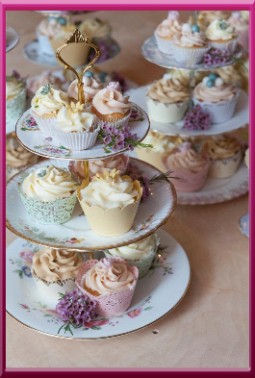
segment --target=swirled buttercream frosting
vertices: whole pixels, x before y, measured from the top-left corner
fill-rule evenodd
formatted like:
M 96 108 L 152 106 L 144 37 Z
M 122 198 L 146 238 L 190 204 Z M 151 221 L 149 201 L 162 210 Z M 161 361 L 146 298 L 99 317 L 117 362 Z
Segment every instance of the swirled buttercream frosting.
M 184 143 L 184 144 L 180 146 L 167 157 L 166 164 L 167 166 L 174 170 L 177 169 L 184 169 L 195 173 L 198 172 L 206 166 L 208 165 L 208 160 L 205 156 L 201 154 L 196 152 L 191 146 L 190 143 Z
M 149 132 L 145 138 L 144 137 L 143 143 L 152 145 L 153 147 L 154 148 L 148 150 L 151 151 L 155 151 L 165 153 L 171 150 L 176 147 L 176 144 L 180 144 L 181 142 L 181 138 L 179 137 L 163 135 L 153 131 L 149 131 Z
M 192 30 L 187 30 L 189 31 L 183 30 L 182 31 L 179 36 L 180 37 L 175 38 L 175 39 L 174 43 L 179 46 L 184 47 L 189 47 L 187 48 L 194 47 L 198 47 L 196 48 L 205 47 L 207 44 L 206 39 L 204 33 L 202 32 L 192 32 Z
M 236 94 L 237 93 L 237 89 L 233 86 L 231 84 L 227 84 L 223 81 L 221 85 L 217 86 L 208 87 L 204 82 L 200 83 L 194 88 L 193 95 L 197 100 L 204 102 L 214 103 L 218 103 L 228 101 L 232 99 Z
M 97 119 L 96 115 L 86 110 L 83 105 L 77 104 L 72 103 L 73 106 L 63 107 L 60 109 L 56 117 L 56 121 L 55 128 L 64 132 L 79 132 L 88 131 L 86 132 L 93 131 L 97 126 Z
M 174 103 L 183 102 L 189 99 L 190 95 L 189 88 L 184 81 L 178 78 L 173 77 L 168 78 L 163 78 L 153 83 L 149 90 L 147 94 L 150 98 L 161 103 L 169 104 Z
M 59 23 L 53 18 L 51 19 L 44 19 L 43 22 L 42 20 L 38 26 L 37 31 L 41 34 L 47 36 L 48 38 L 52 38 L 62 30 L 63 26 Z
M 87 102 L 91 101 L 97 92 L 103 88 L 103 87 L 102 83 L 99 83 L 95 78 L 91 77 L 84 76 L 82 82 L 83 80 L 83 87 L 84 97 Z M 73 98 L 78 101 L 78 88 L 77 83 L 78 85 L 78 81 L 76 78 L 70 85 L 67 92 L 69 97 Z
M 230 15 L 230 12 L 228 11 L 200 11 L 198 14 L 198 24 L 202 29 L 202 27 L 206 27 L 213 21 L 217 19 L 220 20 L 227 20 Z
M 233 65 L 228 65 L 230 66 L 221 67 L 215 70 L 216 73 L 223 79 L 226 84 L 230 84 L 239 87 L 242 85 L 242 77 L 240 73 L 238 71 Z
M 180 23 L 179 23 L 178 19 L 173 17 L 169 17 L 161 22 L 157 27 L 155 31 L 156 35 L 162 38 L 171 39 L 175 37 L 180 33 L 181 29 Z
M 104 115 L 112 114 L 116 113 L 127 114 L 131 107 L 131 103 L 129 101 L 129 96 L 124 96 L 118 89 L 118 83 L 110 82 L 107 87 L 97 92 L 92 101 L 92 103 L 96 111 Z
M 206 36 L 208 40 L 217 41 L 228 41 L 236 37 L 235 28 L 228 23 L 224 20 L 217 20 L 219 19 L 212 21 L 211 23 L 206 30 Z
M 6 144 L 6 162 L 7 166 L 14 168 L 19 168 L 27 166 L 25 165 L 33 164 L 37 162 L 39 158 L 38 155 L 36 155 L 23 148 L 18 142 L 15 138 L 8 138 Z
M 89 19 L 85 20 L 80 24 L 79 29 L 79 30 L 89 38 L 101 38 L 109 36 L 111 32 L 111 27 L 109 23 L 107 21 L 96 18 L 92 19 Z
M 55 89 L 49 85 L 47 85 L 39 88 L 33 98 L 31 103 L 31 107 L 34 112 L 40 116 L 55 116 L 58 112 L 63 106 L 67 105 L 68 97 L 64 92 Z
M 204 153 L 206 153 L 211 160 L 224 159 L 234 156 L 234 155 L 241 150 L 240 145 L 236 139 L 231 137 L 223 136 L 224 137 L 214 138 L 208 138 L 203 144 L 203 149 Z

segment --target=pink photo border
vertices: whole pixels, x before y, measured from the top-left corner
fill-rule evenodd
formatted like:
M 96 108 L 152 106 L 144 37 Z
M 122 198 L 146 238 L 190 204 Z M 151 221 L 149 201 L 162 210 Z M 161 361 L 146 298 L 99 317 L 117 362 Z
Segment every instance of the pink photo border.
M 68 0 L 56 0 L 52 2 L 49 0 L 40 0 L 36 3 L 30 0 L 0 0 L 0 50 L 1 54 L 0 65 L 0 74 L 1 102 L 0 113 L 1 127 L 0 150 L 1 154 L 0 175 L 2 179 L 0 207 L 2 236 L 0 240 L 1 251 L 0 268 L 1 291 L 0 296 L 1 319 L 0 324 L 0 339 L 1 343 L 0 368 L 0 376 L 29 376 L 35 372 L 37 376 L 44 376 L 46 371 L 56 375 L 67 376 L 72 372 L 80 375 L 86 372 L 87 376 L 96 375 L 100 376 L 103 371 L 104 376 L 110 376 L 117 375 L 121 371 L 122 376 L 126 376 L 136 371 L 145 376 L 150 376 L 158 374 L 176 376 L 184 376 L 188 375 L 194 377 L 207 375 L 208 376 L 230 376 L 228 377 L 246 376 L 255 377 L 254 360 L 252 356 L 254 353 L 254 327 L 254 299 L 252 300 L 254 289 L 254 254 L 255 250 L 254 245 L 254 234 L 252 230 L 255 224 L 254 216 L 254 185 L 255 175 L 253 175 L 255 154 L 254 146 L 255 130 L 255 112 L 254 112 L 255 100 L 255 0 L 212 0 L 205 4 L 203 0 L 173 0 L 173 3 L 166 0 L 155 1 L 157 0 L 142 0 L 138 1 L 134 0 L 120 2 L 117 0 L 74 0 L 71 5 Z M 249 130 L 250 152 L 249 212 L 250 220 L 250 236 L 249 240 L 250 252 L 250 369 L 246 371 L 220 370 L 211 371 L 193 369 L 192 371 L 171 369 L 162 371 L 156 369 L 148 371 L 132 369 L 119 370 L 115 370 L 67 369 L 10 369 L 6 370 L 6 350 L 5 287 L 6 242 L 5 227 L 5 188 L 6 184 L 5 175 L 5 76 L 6 69 L 5 54 L 5 12 L 13 10 L 41 10 L 45 9 L 82 10 L 85 9 L 90 10 L 167 10 L 171 9 L 186 10 L 222 10 L 226 9 L 237 10 L 250 10 L 250 62 L 249 95 L 250 117 Z

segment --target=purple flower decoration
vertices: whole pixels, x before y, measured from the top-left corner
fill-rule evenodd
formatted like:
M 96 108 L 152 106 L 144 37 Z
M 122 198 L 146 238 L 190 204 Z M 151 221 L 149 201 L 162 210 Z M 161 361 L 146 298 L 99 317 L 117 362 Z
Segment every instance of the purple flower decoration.
M 138 180 L 140 183 L 143 189 L 142 199 L 140 200 L 144 201 L 150 196 L 149 181 L 149 179 L 145 176 L 143 174 L 140 170 L 135 164 L 129 163 L 127 169 L 126 174 L 130 176 L 133 180 Z
M 30 267 L 28 266 L 22 266 L 21 269 L 25 276 L 30 277 L 32 276 Z
M 189 130 L 207 130 L 209 129 L 211 125 L 211 121 L 210 116 L 209 114 L 203 111 L 200 105 L 196 105 L 188 112 L 187 113 L 184 119 L 184 124 L 183 128 Z
M 76 289 L 64 295 L 60 300 L 56 307 L 56 311 L 59 316 L 61 320 L 76 327 L 83 326 L 86 322 L 90 322 L 96 315 L 95 313 L 96 301 L 91 300 L 90 298 L 82 293 L 77 289 Z
M 207 66 L 217 65 L 226 63 L 230 61 L 231 57 L 231 55 L 229 51 L 225 49 L 223 50 L 218 49 L 214 48 L 212 48 L 204 55 L 203 59 L 203 63 Z

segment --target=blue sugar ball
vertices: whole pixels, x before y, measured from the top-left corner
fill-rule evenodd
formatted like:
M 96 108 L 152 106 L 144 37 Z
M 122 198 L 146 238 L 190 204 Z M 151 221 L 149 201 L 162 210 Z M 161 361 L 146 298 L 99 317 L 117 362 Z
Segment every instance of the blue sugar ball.
M 191 28 L 192 32 L 200 32 L 200 29 L 198 25 L 194 24 L 194 26 L 193 24 Z
M 211 73 L 208 75 L 209 79 L 214 80 L 216 80 L 218 76 L 218 75 L 214 73 Z
M 214 86 L 214 81 L 210 79 L 209 79 L 206 84 L 206 86 L 210 88 Z
M 90 71 L 86 71 L 85 74 L 85 76 L 89 77 L 93 77 L 93 73 Z
M 61 17 L 58 18 L 58 23 L 61 25 L 65 26 L 67 24 L 67 20 L 65 18 Z

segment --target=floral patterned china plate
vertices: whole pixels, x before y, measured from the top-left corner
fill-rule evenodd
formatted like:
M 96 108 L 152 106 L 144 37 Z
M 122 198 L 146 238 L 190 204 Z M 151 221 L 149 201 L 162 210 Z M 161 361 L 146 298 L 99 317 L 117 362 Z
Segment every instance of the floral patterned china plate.
M 45 136 L 45 134 L 42 134 L 35 120 L 30 114 L 30 108 L 20 117 L 16 124 L 16 134 L 17 138 L 24 148 L 36 154 L 46 158 L 69 160 L 84 160 L 106 158 L 120 153 L 128 149 L 128 147 L 116 151 L 112 150 L 106 153 L 104 149 L 105 145 L 98 140 L 92 148 L 81 151 L 76 151 L 66 148 L 53 138 Z M 147 114 L 139 106 L 133 105 L 132 112 L 129 122 L 130 130 L 132 134 L 136 134 L 137 138 L 136 140 L 139 141 L 143 140 L 149 131 L 150 123 Z
M 16 30 L 10 27 L 9 26 L 6 30 L 6 52 L 8 52 L 12 50 L 18 44 L 19 40 L 19 36 L 16 31 Z
M 134 223 L 130 231 L 122 235 L 114 237 L 104 237 L 94 233 L 89 226 L 79 203 L 76 204 L 71 220 L 61 225 L 43 225 L 39 223 L 26 212 L 18 191 L 18 183 L 22 181 L 22 177 L 27 173 L 37 168 L 49 165 L 54 165 L 58 167 L 67 167 L 68 163 L 62 160 L 45 160 L 40 163 L 33 166 L 19 173 L 8 181 L 6 197 L 7 199 L 7 207 L 6 211 L 7 227 L 18 236 L 35 243 L 49 246 L 53 248 L 65 248 L 82 251 L 100 250 L 125 245 L 141 239 L 157 230 L 160 226 L 166 222 L 174 210 L 176 202 L 176 193 L 172 183 L 166 180 L 153 182 L 149 187 L 150 193 L 146 199 L 140 203 Z M 137 168 L 148 181 L 152 178 L 161 174 L 159 170 L 146 163 L 130 157 L 130 163 Z
M 18 238 L 7 247 L 7 264 L 6 271 L 7 283 L 6 308 L 8 313 L 21 323 L 28 327 L 48 335 L 73 339 L 100 339 L 123 335 L 140 330 L 158 320 L 175 308 L 187 292 L 190 279 L 190 268 L 188 259 L 182 247 L 166 232 L 160 230 L 158 233 L 162 242 L 156 258 L 150 270 L 146 276 L 138 281 L 134 296 L 130 307 L 123 315 L 109 319 L 98 319 L 88 322 L 83 326 L 77 328 L 63 322 L 55 311 L 56 303 L 50 301 L 38 291 L 37 287 L 31 276 L 31 262 L 33 254 L 41 247 Z

